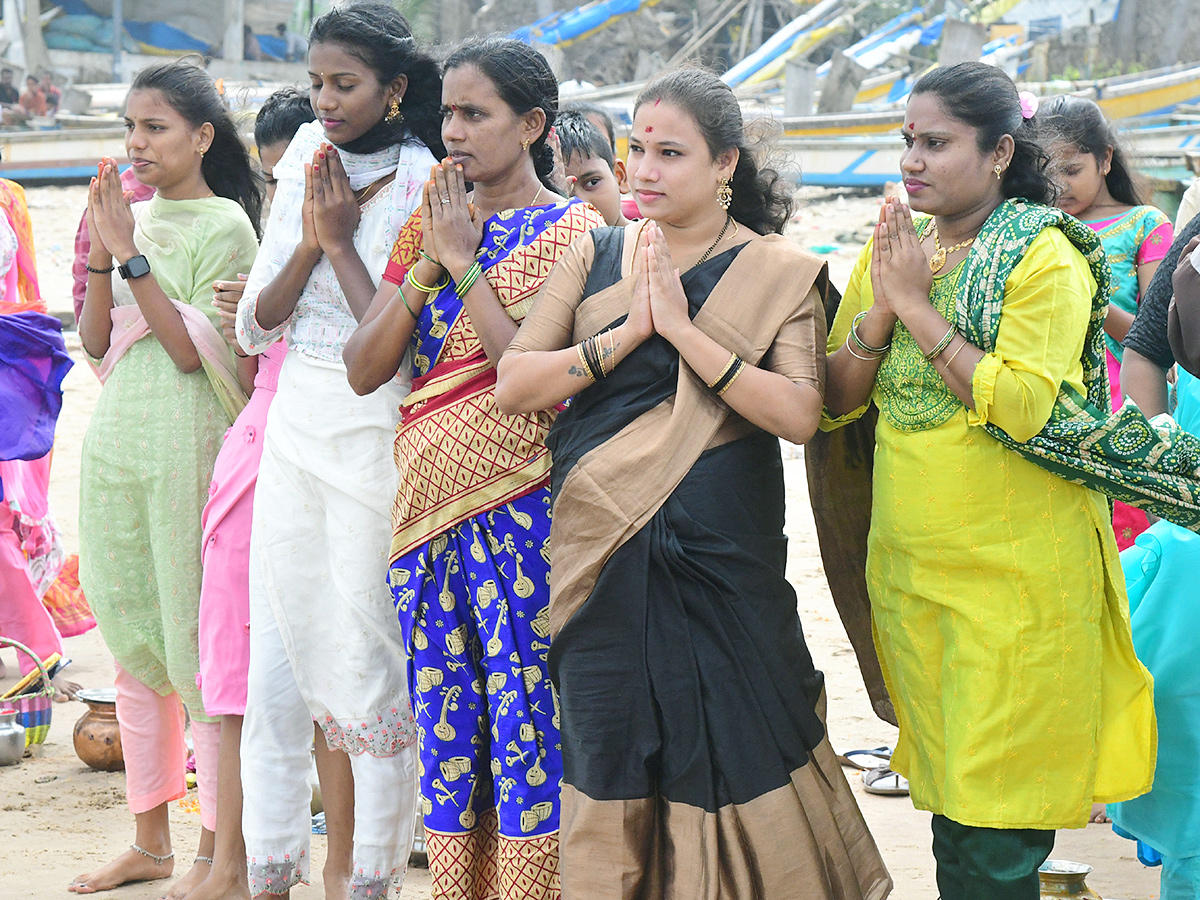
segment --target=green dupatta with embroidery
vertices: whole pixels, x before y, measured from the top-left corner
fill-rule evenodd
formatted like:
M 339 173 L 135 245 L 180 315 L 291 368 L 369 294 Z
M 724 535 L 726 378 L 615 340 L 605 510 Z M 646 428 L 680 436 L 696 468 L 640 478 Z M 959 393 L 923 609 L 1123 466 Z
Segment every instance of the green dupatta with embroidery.
M 1046 426 L 1030 440 L 1020 443 L 994 424 L 983 426 L 1001 444 L 1056 475 L 1195 531 L 1200 531 L 1200 440 L 1165 415 L 1150 421 L 1128 398 L 1120 410 L 1109 413 L 1110 396 L 1104 357 L 1103 327 L 1111 291 L 1110 270 L 1098 234 L 1060 210 L 1021 200 L 1006 200 L 987 219 L 963 265 L 955 311 L 957 330 L 988 354 L 994 351 L 1001 318 L 1006 280 L 1034 240 L 1045 227 L 1058 227 L 1083 254 L 1097 282 L 1082 360 L 1087 397 L 1063 383 Z

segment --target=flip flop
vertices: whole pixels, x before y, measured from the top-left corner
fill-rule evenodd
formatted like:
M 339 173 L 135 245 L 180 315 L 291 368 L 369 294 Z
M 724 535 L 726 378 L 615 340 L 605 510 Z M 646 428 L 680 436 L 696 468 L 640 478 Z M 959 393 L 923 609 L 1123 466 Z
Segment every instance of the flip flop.
M 905 796 L 909 794 L 909 784 L 906 778 L 885 766 L 863 772 L 862 777 L 865 791 L 873 794 L 884 795 Z
M 840 763 L 860 769 L 867 770 L 875 769 L 889 764 L 892 754 L 892 748 L 884 746 L 871 749 L 866 749 L 847 751 L 837 757 Z

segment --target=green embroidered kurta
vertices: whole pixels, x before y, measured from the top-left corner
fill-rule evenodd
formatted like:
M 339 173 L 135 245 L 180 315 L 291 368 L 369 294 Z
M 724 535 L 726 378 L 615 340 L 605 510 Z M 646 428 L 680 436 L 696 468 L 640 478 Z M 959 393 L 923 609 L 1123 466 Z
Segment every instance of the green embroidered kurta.
M 973 382 L 974 412 L 952 394 L 901 324 L 880 370 L 872 400 L 879 406 L 867 572 L 877 650 L 901 728 L 892 766 L 909 778 L 914 805 L 970 826 L 1049 829 L 1084 825 L 1093 799 L 1136 796 L 1150 787 L 1154 764 L 1154 725 L 1150 678 L 1133 653 L 1122 577 L 1104 495 L 1058 477 L 1000 443 L 983 425 L 988 422 L 1025 441 L 1044 426 L 1062 383 L 1084 394 L 1083 349 L 1096 283 L 1084 258 L 1058 228 L 1045 228 L 1007 278 L 996 348 L 977 365 Z M 867 246 L 856 267 L 830 334 L 830 352 L 844 344 L 853 317 L 873 303 Z M 952 323 L 963 264 L 935 280 L 930 300 Z
M 213 464 L 230 421 L 203 369 L 184 375 L 152 333 L 136 342 L 116 364 L 104 385 L 85 438 L 82 454 L 80 521 L 80 579 L 110 651 L 124 669 L 163 696 L 176 690 L 194 718 L 207 722 L 196 683 L 198 667 L 197 620 L 201 575 L 201 512 L 206 501 Z M 154 196 L 139 213 L 134 244 L 148 258 L 154 278 L 169 298 L 200 308 L 219 330 L 219 319 L 211 301 L 213 280 L 235 280 L 238 272 L 249 272 L 257 247 L 254 231 L 241 206 L 224 198 L 172 201 Z M 118 305 L 134 302 L 126 290 L 116 297 Z

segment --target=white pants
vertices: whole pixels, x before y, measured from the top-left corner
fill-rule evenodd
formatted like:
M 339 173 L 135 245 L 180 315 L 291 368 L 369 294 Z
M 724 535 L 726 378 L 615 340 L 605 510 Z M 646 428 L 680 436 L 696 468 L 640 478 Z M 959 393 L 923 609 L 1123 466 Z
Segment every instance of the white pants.
M 250 600 L 252 666 L 241 748 L 244 799 L 243 822 L 252 897 L 264 892 L 280 894 L 309 878 L 309 848 L 311 828 L 309 775 L 314 718 L 298 689 L 271 610 Z M 383 898 L 397 871 L 403 873 L 414 837 L 417 797 L 417 746 L 413 743 L 394 756 L 381 758 L 364 753 L 351 757 L 355 793 L 352 898 Z
M 268 417 L 254 502 L 250 568 L 250 656 L 247 703 L 241 747 L 244 800 L 243 824 L 252 894 L 284 892 L 307 877 L 310 824 L 308 777 L 313 718 L 322 726 L 330 746 L 350 752 L 355 785 L 354 867 L 350 895 L 355 900 L 384 898 L 396 872 L 402 871 L 413 837 L 418 786 L 416 732 L 407 691 L 407 660 L 386 580 L 391 529 L 390 512 L 398 478 L 390 449 L 406 386 L 393 382 L 368 397 L 357 397 L 348 386 L 344 366 L 314 361 L 293 352 L 286 357 Z

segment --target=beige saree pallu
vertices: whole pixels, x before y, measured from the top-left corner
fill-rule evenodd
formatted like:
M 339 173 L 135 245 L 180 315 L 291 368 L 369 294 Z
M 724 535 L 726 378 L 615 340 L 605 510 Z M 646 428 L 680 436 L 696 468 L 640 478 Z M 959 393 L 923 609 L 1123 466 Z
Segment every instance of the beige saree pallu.
M 873 900 L 887 896 L 892 884 L 825 735 L 823 677 L 812 665 L 798 618 L 795 592 L 784 577 L 783 476 L 778 439 L 738 417 L 685 366 L 670 343 L 655 336 L 633 351 L 608 378 L 584 390 L 560 415 L 547 442 L 553 454 L 554 518 L 551 537 L 551 675 L 559 689 L 564 762 L 561 832 L 562 883 L 565 900 L 768 898 Z M 693 320 L 711 337 L 749 362 L 822 390 L 825 329 L 821 299 L 828 282 L 823 264 L 780 237 L 757 237 L 682 274 Z M 513 349 L 555 349 L 619 323 L 629 309 L 631 228 L 593 231 L 592 247 L 581 240 L 531 313 Z

